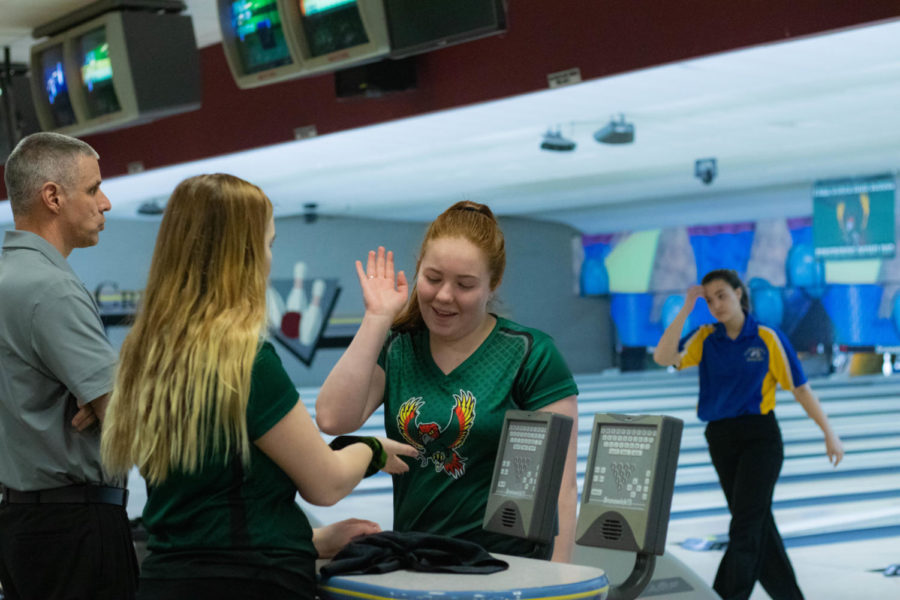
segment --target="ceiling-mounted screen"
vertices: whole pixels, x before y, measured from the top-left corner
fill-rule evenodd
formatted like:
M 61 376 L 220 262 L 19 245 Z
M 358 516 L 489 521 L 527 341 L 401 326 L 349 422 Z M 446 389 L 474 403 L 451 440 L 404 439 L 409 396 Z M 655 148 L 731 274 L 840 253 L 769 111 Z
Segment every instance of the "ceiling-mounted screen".
M 276 0 L 237 0 L 230 2 L 231 22 L 237 37 L 237 47 L 245 73 L 255 73 L 289 64 L 293 62 L 284 34 Z
M 813 192 L 813 236 L 815 257 L 830 260 L 893 257 L 896 252 L 895 229 L 895 181 L 891 174 L 863 178 L 820 181 L 815 184 Z
M 44 129 L 56 129 L 76 124 L 76 116 L 69 93 L 62 42 L 46 46 L 32 56 L 32 72 L 39 75 L 32 78 L 33 94 L 36 108 Z
M 359 9 L 355 0 L 300 0 L 303 27 L 311 56 L 318 57 L 368 43 L 369 39 Z
M 387 55 L 390 49 L 385 15 L 382 0 L 279 0 L 282 7 L 282 15 L 289 41 L 294 44 L 294 51 L 302 65 L 303 75 L 309 75 L 336 70 L 376 60 Z
M 87 109 L 90 119 L 121 111 L 121 105 L 117 96 L 113 79 L 113 69 L 105 27 L 99 27 L 88 32 L 77 38 L 76 45 L 78 52 L 80 75 Z
M 385 12 L 387 17 L 391 47 L 391 57 L 398 58 L 408 56 L 487 36 L 505 32 L 507 25 L 505 0 L 384 0 Z
M 33 78 L 32 89 L 42 128 L 72 135 L 82 135 L 145 123 L 158 118 L 199 108 L 201 99 L 201 77 L 196 43 L 191 18 L 183 15 L 134 10 L 130 11 L 112 11 L 55 35 L 31 49 L 32 72 L 43 74 L 41 78 Z
M 382 0 L 217 0 L 223 49 L 237 86 L 247 88 L 334 71 L 374 61 L 386 56 L 390 49 Z
M 278 0 L 217 0 L 223 50 L 235 81 L 240 88 L 250 88 L 301 76 L 302 67 L 292 50 L 283 23 L 281 4 Z

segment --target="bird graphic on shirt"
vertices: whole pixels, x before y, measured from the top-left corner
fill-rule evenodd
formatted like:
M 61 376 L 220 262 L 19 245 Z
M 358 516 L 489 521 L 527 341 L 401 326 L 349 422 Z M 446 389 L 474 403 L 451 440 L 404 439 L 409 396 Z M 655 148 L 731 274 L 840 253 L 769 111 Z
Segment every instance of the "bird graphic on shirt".
M 476 400 L 471 392 L 460 390 L 459 394 L 453 394 L 455 403 L 451 410 L 450 419 L 443 428 L 437 422 L 420 423 L 418 419 L 421 408 L 425 403 L 422 397 L 413 397 L 402 403 L 397 416 L 397 425 L 402 437 L 419 451 L 417 457 L 423 468 L 431 461 L 437 473 L 443 471 L 456 480 L 465 473 L 465 463 L 467 459 L 457 452 L 466 441 L 475 419 L 475 408 Z

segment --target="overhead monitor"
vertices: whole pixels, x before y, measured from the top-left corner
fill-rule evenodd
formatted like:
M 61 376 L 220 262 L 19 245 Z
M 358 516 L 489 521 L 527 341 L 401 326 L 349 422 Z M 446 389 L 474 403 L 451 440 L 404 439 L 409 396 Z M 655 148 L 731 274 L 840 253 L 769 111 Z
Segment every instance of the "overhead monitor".
M 72 135 L 84 135 L 144 123 L 158 118 L 199 108 L 201 99 L 199 59 L 190 16 L 146 11 L 113 11 L 53 36 L 46 41 L 33 47 L 31 54 L 32 71 L 43 75 L 33 80 L 33 93 L 42 128 Z
M 32 82 L 35 107 L 43 129 L 60 129 L 74 125 L 77 121 L 69 90 L 69 82 L 64 57 L 62 41 L 43 45 L 37 50 L 32 50 Z
M 386 19 L 382 0 L 279 0 L 282 7 L 282 16 L 289 40 L 294 44 L 293 49 L 303 66 L 304 76 L 335 70 L 379 59 L 387 55 L 390 49 Z
M 110 55 L 106 27 L 102 26 L 85 33 L 77 38 L 77 55 L 80 60 L 79 67 L 88 116 L 90 118 L 96 118 L 121 111 L 122 107 L 119 101 L 114 84 L 112 62 Z
M 384 0 L 391 46 L 391 57 L 398 58 L 421 53 L 463 42 L 501 33 L 507 29 L 506 0 Z
M 291 51 L 291 46 L 286 38 L 278 0 L 218 0 L 218 11 L 224 53 L 237 85 L 242 88 L 251 88 L 299 76 L 302 72 L 302 66 Z
M 820 181 L 815 184 L 813 192 L 813 230 L 814 252 L 816 258 L 832 260 L 843 259 L 862 259 L 892 257 L 896 254 L 895 227 L 895 181 L 892 174 L 862 178 Z

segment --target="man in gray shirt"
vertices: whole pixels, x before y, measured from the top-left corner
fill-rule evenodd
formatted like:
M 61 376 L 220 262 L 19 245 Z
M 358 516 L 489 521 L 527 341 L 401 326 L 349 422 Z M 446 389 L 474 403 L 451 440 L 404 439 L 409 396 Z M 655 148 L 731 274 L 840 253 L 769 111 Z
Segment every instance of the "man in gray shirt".
M 97 245 L 110 203 L 102 191 L 97 153 L 83 141 L 53 133 L 38 133 L 24 138 L 7 158 L 5 180 L 16 228 L 5 233 L 0 261 L 0 543 L 0 582 L 7 600 L 48 600 L 62 598 L 126 600 L 135 596 L 137 568 L 125 506 L 128 497 L 122 481 L 112 481 L 103 471 L 99 459 L 100 425 L 114 380 L 116 356 L 106 337 L 96 305 L 66 260 L 72 249 Z

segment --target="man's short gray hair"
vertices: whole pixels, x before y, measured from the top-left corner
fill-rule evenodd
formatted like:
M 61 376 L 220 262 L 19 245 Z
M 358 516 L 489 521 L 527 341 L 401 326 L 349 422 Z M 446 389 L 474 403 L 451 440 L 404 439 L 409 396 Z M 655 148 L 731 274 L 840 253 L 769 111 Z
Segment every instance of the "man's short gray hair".
M 78 156 L 85 156 L 97 159 L 99 155 L 90 145 L 73 137 L 51 132 L 38 132 L 23 138 L 11 152 L 5 166 L 5 183 L 12 210 L 14 216 L 22 216 L 28 213 L 44 184 L 52 181 L 64 187 L 73 186 L 77 167 L 76 160 Z

